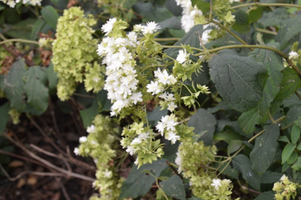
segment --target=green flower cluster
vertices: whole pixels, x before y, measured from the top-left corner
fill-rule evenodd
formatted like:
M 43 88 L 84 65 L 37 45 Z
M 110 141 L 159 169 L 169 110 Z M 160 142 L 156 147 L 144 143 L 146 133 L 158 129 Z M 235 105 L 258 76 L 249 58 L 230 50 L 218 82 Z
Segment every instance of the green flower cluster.
M 203 141 L 197 142 L 193 142 L 190 140 L 186 140 L 180 144 L 177 155 L 176 163 L 179 167 L 178 171 L 181 172 L 182 170 L 184 177 L 190 180 L 190 185 L 194 195 L 205 200 L 231 200 L 231 196 L 230 198 L 232 187 L 233 187 L 230 180 L 226 179 L 222 180 L 218 179 L 214 179 L 216 170 L 209 165 L 215 160 L 215 156 L 217 152 L 217 148 L 214 146 L 205 146 Z
M 122 185 L 123 179 L 119 177 L 116 167 L 113 160 L 116 156 L 115 143 L 116 136 L 119 132 L 119 128 L 114 128 L 114 126 L 118 125 L 118 121 L 107 116 L 97 115 L 94 120 L 93 123 L 87 130 L 90 134 L 86 137 L 80 137 L 80 147 L 75 149 L 75 153 L 84 156 L 91 156 L 96 164 L 97 169 L 96 174 L 96 180 L 93 184 L 94 187 L 99 189 L 101 196 L 100 198 L 94 196 L 90 199 L 97 200 L 114 200 L 118 198 L 120 193 L 120 189 Z
M 139 123 L 136 123 L 136 122 L 129 126 L 130 127 L 125 127 L 123 130 L 122 135 L 124 136 L 121 141 L 121 144 L 123 148 L 127 148 L 127 150 L 126 150 L 130 155 L 137 154 L 137 158 L 135 162 L 135 164 L 139 167 L 144 164 L 149 163 L 151 163 L 159 158 L 164 154 L 163 147 L 163 146 L 160 142 L 160 140 L 155 140 L 155 136 L 156 134 L 150 128 L 144 127 L 144 123 L 143 122 Z
M 300 187 L 301 186 L 297 183 L 291 182 L 286 175 L 283 175 L 280 180 L 279 182 L 274 183 L 274 185 L 272 190 L 276 192 L 275 197 L 276 200 L 283 200 L 284 197 L 285 199 L 286 200 L 290 200 L 291 198 L 291 196 L 294 200 L 297 194 L 297 191 L 296 191 L 298 187 Z
M 97 58 L 96 50 L 97 46 L 97 40 L 92 38 L 91 34 L 95 31 L 90 27 L 96 24 L 96 21 L 91 16 L 85 17 L 83 11 L 78 7 L 73 7 L 68 10 L 65 10 L 63 16 L 58 19 L 56 38 L 53 43 L 53 57 L 52 62 L 59 78 L 57 89 L 58 97 L 63 101 L 68 99 L 73 93 L 75 91 L 77 82 L 83 82 L 85 74 L 87 75 L 85 83 L 88 91 L 94 89 L 95 93 L 102 88 L 103 81 L 102 68 L 95 62 L 93 67 L 91 63 Z

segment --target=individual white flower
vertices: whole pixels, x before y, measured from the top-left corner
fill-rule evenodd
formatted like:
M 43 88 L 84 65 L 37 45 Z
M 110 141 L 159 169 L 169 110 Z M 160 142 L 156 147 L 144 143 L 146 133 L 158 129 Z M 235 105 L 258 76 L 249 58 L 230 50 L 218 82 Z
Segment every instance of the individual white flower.
M 79 155 L 79 148 L 75 147 L 77 148 L 74 148 L 74 153 L 75 155 Z
M 210 185 L 213 186 L 217 189 L 219 189 L 219 188 L 221 185 L 221 180 L 219 179 L 213 179 L 212 182 L 214 182 Z
M 140 24 L 136 24 L 135 26 L 134 24 L 134 30 L 135 32 L 139 32 L 143 30 L 142 29 L 145 27 Z
M 137 102 L 142 102 L 143 101 L 142 97 L 142 93 L 140 92 L 136 93 L 133 93 L 131 97 L 130 98 L 131 101 L 135 104 L 137 104 Z
M 297 59 L 299 56 L 297 52 L 293 51 L 292 50 L 289 54 L 289 59 Z
M 158 82 L 163 84 L 164 85 L 171 85 L 175 84 L 176 80 L 173 76 L 174 75 L 169 75 L 167 71 L 165 69 L 162 73 L 159 67 L 154 73 L 155 76 L 158 80 Z
M 111 171 L 107 169 L 106 169 L 104 173 L 104 177 L 109 178 L 111 178 L 113 174 L 112 171 Z
M 137 137 L 139 138 L 136 138 L 132 141 L 130 145 L 140 144 L 142 142 L 141 139 L 142 138 Z
M 86 142 L 87 141 L 87 137 L 85 136 L 83 136 L 79 138 L 79 142 L 82 143 Z
M 135 148 L 132 146 L 127 146 L 126 152 L 127 152 L 131 155 L 133 155 L 135 152 Z
M 92 124 L 91 126 L 87 127 L 87 132 L 90 133 L 94 133 L 95 131 L 95 126 Z
M 176 59 L 178 62 L 182 64 L 189 59 L 189 55 L 191 55 L 189 53 L 187 54 L 186 50 L 182 51 L 184 50 L 179 50 L 179 53 Z
M 174 143 L 178 140 L 180 140 L 180 136 L 176 135 L 176 133 L 171 131 L 170 131 L 166 133 L 165 137 L 166 139 L 171 141 L 172 144 L 176 144 Z
M 156 129 L 161 133 L 162 137 L 165 129 L 165 124 L 163 122 L 159 121 L 156 126 Z
M 159 28 L 160 30 L 160 26 L 155 22 L 147 22 L 147 25 L 145 26 L 143 26 L 142 31 L 143 34 L 150 34 L 155 33 Z
M 150 137 L 149 134 L 150 133 L 141 133 L 141 135 L 140 133 L 138 137 L 141 141 L 146 140 Z
M 160 95 L 158 96 L 161 98 L 165 100 L 167 99 L 168 95 L 168 94 L 169 93 L 165 92 Z
M 147 92 L 152 93 L 154 95 L 159 93 L 163 91 L 164 89 L 162 86 L 161 87 L 157 81 L 153 82 L 155 81 L 151 81 L 151 83 L 147 84 Z
M 174 102 L 170 102 L 168 105 L 167 109 L 171 112 L 173 112 L 177 107 L 177 106 Z
M 116 18 L 112 18 L 110 19 L 101 27 L 102 31 L 106 33 L 105 35 L 108 35 L 112 30 L 114 26 L 114 24 L 117 20 Z

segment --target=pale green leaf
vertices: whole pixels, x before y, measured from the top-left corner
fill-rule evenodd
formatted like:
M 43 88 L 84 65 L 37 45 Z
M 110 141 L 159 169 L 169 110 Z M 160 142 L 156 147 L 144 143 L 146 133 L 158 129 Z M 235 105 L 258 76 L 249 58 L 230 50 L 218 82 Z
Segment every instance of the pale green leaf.
M 227 155 L 229 156 L 233 153 L 237 151 L 243 144 L 241 140 L 234 140 L 232 141 L 231 141 L 227 148 Z
M 253 200 L 270 200 L 274 199 L 275 193 L 274 191 L 267 191 L 269 192 L 264 192 L 262 193 Z
M 294 124 L 291 131 L 291 140 L 293 144 L 296 144 L 300 137 L 301 130 L 300 127 L 299 127 L 295 124 Z

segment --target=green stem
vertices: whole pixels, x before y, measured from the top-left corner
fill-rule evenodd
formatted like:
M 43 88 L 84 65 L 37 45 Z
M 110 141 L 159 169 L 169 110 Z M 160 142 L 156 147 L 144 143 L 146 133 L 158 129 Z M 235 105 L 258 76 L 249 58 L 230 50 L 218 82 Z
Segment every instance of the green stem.
M 157 176 L 156 179 L 156 184 L 158 188 L 162 193 L 166 200 L 168 200 L 168 198 L 162 189 L 159 185 Z
M 256 31 L 264 33 L 273 35 L 277 35 L 277 33 L 272 31 L 267 31 L 269 30 L 262 29 L 255 27 L 254 28 Z
M 39 42 L 35 41 L 28 40 L 22 39 L 7 39 L 7 40 L 0 42 L 0 45 L 3 44 L 11 42 L 17 42 L 26 43 L 39 45 Z
M 157 41 L 177 41 L 181 39 L 182 38 L 155 38 L 152 40 Z
M 215 24 L 224 29 L 228 32 L 239 41 L 244 44 L 247 45 L 249 44 L 247 43 L 234 33 L 228 28 L 222 24 L 214 20 L 211 20 L 210 22 Z
M 292 7 L 301 8 L 301 5 L 290 4 L 282 3 L 250 3 L 246 4 L 243 4 L 231 7 L 230 9 L 235 9 L 243 7 L 252 6 L 269 6 L 267 7 L 272 6 L 287 7 Z
M 183 46 L 175 46 L 161 45 L 162 48 L 176 48 L 183 49 Z M 190 47 L 191 49 L 199 51 L 203 51 L 205 50 L 194 47 Z

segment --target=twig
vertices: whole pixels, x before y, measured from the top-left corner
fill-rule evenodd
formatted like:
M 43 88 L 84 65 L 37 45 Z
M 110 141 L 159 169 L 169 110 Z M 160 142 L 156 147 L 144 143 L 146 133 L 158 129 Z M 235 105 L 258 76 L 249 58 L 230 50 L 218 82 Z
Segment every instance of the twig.
M 57 146 L 49 137 L 44 131 L 32 118 L 27 115 L 27 116 L 35 127 L 39 130 L 42 135 L 48 140 L 55 149 L 61 153 L 61 154 L 66 155 L 66 153 Z
M 65 187 L 57 177 L 55 177 L 56 180 L 60 186 L 61 189 L 66 199 L 66 200 L 70 200 L 70 198 L 67 192 Z
M 28 155 L 37 160 L 52 168 L 53 169 L 65 174 L 65 175 L 78 178 L 81 179 L 93 182 L 95 181 L 95 179 L 79 174 L 72 172 L 70 172 L 64 169 L 58 167 L 54 165 L 46 160 L 43 159 L 36 155 L 32 152 L 26 148 L 20 143 L 14 140 L 14 139 L 7 135 L 8 134 L 4 132 L 2 135 L 4 136 L 13 143 L 17 146 L 19 147 L 28 154 Z

